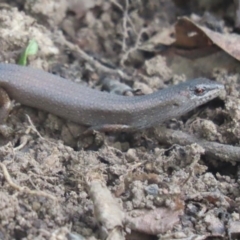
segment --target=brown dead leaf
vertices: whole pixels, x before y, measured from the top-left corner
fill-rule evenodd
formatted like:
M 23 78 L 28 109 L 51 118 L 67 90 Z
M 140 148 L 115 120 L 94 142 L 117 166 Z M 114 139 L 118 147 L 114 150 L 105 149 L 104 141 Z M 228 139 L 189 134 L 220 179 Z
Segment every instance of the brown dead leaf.
M 183 47 L 188 48 L 197 48 L 206 47 L 210 46 L 214 44 L 216 45 L 230 55 L 240 61 L 240 35 L 231 33 L 230 34 L 226 33 L 221 33 L 213 31 L 205 27 L 199 25 L 193 22 L 189 18 L 183 17 L 177 22 L 175 27 L 176 29 L 176 41 L 174 45 Z
M 184 17 L 179 19 L 175 26 L 176 36 L 176 42 L 173 44 L 184 48 L 199 48 L 206 47 L 213 44 L 211 42 L 209 39 L 202 30 L 197 27 L 194 23 L 187 18 Z
M 174 211 L 167 208 L 158 208 L 150 211 L 146 210 L 137 211 L 138 213 L 135 215 L 139 216 L 135 218 L 129 217 L 126 218 L 126 223 L 127 227 L 133 230 L 147 234 L 158 235 L 156 234 L 164 233 L 173 228 L 175 224 L 179 222 L 179 217 L 182 213 L 182 211 Z M 134 211 L 135 214 L 137 212 L 135 211 Z

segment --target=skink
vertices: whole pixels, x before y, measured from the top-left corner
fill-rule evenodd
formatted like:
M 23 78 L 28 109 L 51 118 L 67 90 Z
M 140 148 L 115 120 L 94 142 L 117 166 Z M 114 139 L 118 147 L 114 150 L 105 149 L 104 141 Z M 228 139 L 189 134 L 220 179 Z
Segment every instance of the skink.
M 82 124 L 98 130 L 109 130 L 140 129 L 155 126 L 167 120 L 180 116 L 218 96 L 220 92 L 224 87 L 222 84 L 214 82 L 204 78 L 199 78 L 165 89 L 147 95 L 132 97 L 122 96 L 99 91 L 89 88 L 52 74 L 37 69 L 10 64 L 1 63 L 0 66 L 0 87 L 13 99 L 25 105 L 43 110 L 74 122 Z M 4 119 L 7 110 L 2 108 L 0 115 L 0 119 Z M 1 98 L 0 102 L 6 109 L 5 97 Z

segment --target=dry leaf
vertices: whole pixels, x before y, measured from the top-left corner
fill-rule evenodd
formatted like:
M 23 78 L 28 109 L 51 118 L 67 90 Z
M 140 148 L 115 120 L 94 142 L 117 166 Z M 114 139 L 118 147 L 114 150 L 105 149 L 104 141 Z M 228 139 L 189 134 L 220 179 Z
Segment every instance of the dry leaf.
M 176 25 L 176 40 L 175 45 L 187 48 L 198 48 L 210 46 L 214 44 L 219 47 L 227 53 L 238 60 L 240 60 L 240 37 L 238 34 L 228 33 L 221 33 L 213 31 L 207 28 L 194 23 L 189 18 L 184 17 L 179 20 Z
M 164 233 L 173 228 L 175 224 L 179 222 L 179 217 L 182 213 L 181 209 L 178 211 L 174 211 L 170 209 L 166 208 L 158 208 L 153 210 L 147 211 L 149 210 L 143 210 L 141 211 L 142 215 L 135 218 L 129 217 L 126 218 L 126 221 L 127 227 L 133 230 L 146 233 L 147 234 L 158 235 L 156 234 Z

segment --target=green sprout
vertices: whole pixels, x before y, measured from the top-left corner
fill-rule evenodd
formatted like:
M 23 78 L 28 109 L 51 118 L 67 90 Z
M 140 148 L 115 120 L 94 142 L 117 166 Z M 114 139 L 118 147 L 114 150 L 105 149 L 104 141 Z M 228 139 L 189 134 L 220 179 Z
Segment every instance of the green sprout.
M 29 41 L 28 45 L 21 55 L 19 60 L 18 63 L 20 65 L 26 66 L 27 64 L 27 57 L 31 55 L 35 55 L 36 54 L 38 50 L 38 46 L 37 42 L 33 39 Z

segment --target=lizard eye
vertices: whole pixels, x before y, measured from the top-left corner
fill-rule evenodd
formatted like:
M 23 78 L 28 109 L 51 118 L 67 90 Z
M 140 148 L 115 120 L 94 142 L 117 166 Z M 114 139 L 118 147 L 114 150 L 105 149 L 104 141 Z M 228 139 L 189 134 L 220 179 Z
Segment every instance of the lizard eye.
M 199 95 L 203 95 L 205 92 L 205 88 L 201 87 L 196 87 L 194 91 L 195 94 L 199 96 Z

